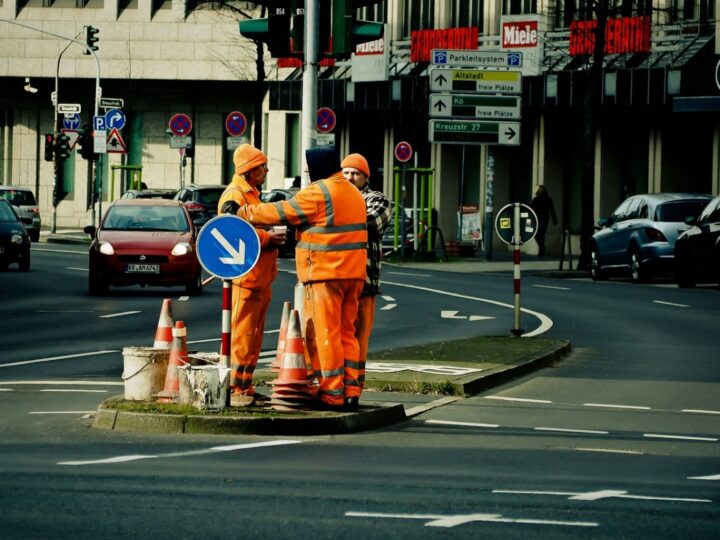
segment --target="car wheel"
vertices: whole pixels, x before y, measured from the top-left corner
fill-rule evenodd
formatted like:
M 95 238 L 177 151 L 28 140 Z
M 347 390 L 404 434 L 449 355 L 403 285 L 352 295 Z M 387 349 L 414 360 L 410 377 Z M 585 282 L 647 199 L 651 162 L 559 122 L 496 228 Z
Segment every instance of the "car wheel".
M 593 246 L 591 250 L 590 257 L 590 268 L 591 276 L 594 281 L 599 281 L 606 280 L 607 276 L 606 271 L 602 268 L 598 251 L 596 246 Z
M 202 272 L 198 271 L 196 278 L 191 282 L 186 285 L 186 294 L 193 296 L 194 295 L 198 295 L 202 293 L 203 286 L 202 281 Z
M 648 273 L 641 263 L 639 254 L 635 248 L 630 253 L 630 266 L 631 278 L 634 283 L 642 283 L 648 281 L 649 277 Z
M 96 296 L 108 293 L 108 286 L 106 282 L 105 282 L 93 272 L 91 270 L 89 273 L 88 288 L 88 292 L 90 296 Z
M 26 272 L 30 270 L 30 252 L 29 249 L 18 262 L 18 264 L 20 271 Z

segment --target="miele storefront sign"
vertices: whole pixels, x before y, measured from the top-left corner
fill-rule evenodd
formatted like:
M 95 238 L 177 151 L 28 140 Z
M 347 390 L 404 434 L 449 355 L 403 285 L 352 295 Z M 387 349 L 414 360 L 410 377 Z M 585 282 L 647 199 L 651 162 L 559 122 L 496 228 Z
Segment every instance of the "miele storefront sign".
M 507 21 L 502 24 L 502 48 L 535 47 L 539 44 L 538 25 L 538 21 Z
M 522 72 L 525 77 L 542 74 L 543 48 L 541 37 L 544 30 L 538 15 L 503 15 L 501 19 L 501 30 L 500 43 L 502 50 L 523 52 L 523 61 Z

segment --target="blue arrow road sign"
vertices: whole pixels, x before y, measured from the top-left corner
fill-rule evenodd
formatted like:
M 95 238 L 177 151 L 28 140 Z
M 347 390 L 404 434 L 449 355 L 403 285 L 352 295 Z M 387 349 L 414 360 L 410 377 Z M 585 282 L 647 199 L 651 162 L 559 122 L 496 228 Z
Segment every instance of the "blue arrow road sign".
M 260 254 L 260 240 L 254 227 L 239 217 L 231 215 L 220 215 L 207 222 L 202 228 L 197 240 L 198 259 L 205 270 L 216 277 L 223 279 L 232 279 L 240 277 L 249 272 L 256 264 Z
M 77 129 L 80 124 L 80 114 L 75 113 L 68 115 L 64 116 L 63 121 L 63 127 L 66 129 Z
M 122 110 L 117 109 L 113 109 L 106 112 L 105 119 L 106 129 L 115 129 L 122 130 L 126 123 L 126 118 Z

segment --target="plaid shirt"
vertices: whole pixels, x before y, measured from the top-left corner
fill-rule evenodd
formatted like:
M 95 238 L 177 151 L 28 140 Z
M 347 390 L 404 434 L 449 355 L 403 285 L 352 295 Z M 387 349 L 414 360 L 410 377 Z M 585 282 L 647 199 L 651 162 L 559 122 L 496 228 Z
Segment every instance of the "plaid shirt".
M 367 227 L 368 235 L 367 262 L 367 276 L 362 295 L 373 296 L 380 294 L 380 268 L 382 255 L 381 240 L 384 232 L 390 221 L 392 214 L 392 203 L 380 192 L 371 190 L 367 183 L 361 191 L 366 204 Z

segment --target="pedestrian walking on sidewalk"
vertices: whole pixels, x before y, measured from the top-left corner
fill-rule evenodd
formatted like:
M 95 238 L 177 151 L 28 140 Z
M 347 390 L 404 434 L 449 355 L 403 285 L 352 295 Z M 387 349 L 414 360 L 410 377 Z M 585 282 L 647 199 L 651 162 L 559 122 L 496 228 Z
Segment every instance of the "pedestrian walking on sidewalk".
M 536 187 L 535 196 L 531 202 L 531 206 L 538 218 L 538 228 L 535 237 L 538 247 L 538 256 L 544 256 L 545 252 L 545 237 L 550 219 L 552 219 L 553 225 L 557 225 L 557 219 L 553 201 L 549 195 L 548 191 L 544 185 L 541 184 Z
M 330 147 L 316 147 L 306 151 L 307 171 L 312 182 L 289 200 L 253 205 L 238 206 L 235 213 L 255 226 L 287 225 L 296 228 L 297 238 L 295 259 L 298 279 L 304 286 L 303 325 L 307 350 L 314 372 L 318 379 L 317 408 L 335 410 L 352 410 L 358 407 L 360 387 L 354 367 L 359 363 L 359 348 L 354 326 L 357 315 L 358 301 L 366 276 L 366 255 L 367 239 L 365 203 L 359 190 L 343 177 L 337 153 Z
M 380 285 L 380 275 L 382 254 L 381 243 L 382 236 L 392 217 L 392 204 L 382 192 L 372 190 L 370 186 L 370 168 L 366 159 L 361 154 L 355 153 L 345 157 L 341 164 L 343 176 L 357 187 L 363 195 L 366 207 L 366 221 L 368 232 L 368 238 L 366 268 L 367 275 L 359 301 L 358 316 L 355 325 L 355 334 L 359 343 L 359 351 L 358 379 L 361 391 L 364 387 L 366 362 L 370 335 L 373 327 L 376 305 L 376 296 L 381 294 Z
M 261 251 L 257 264 L 246 274 L 233 280 L 232 287 L 230 399 L 231 406 L 249 406 L 268 399 L 256 391 L 253 385 L 253 374 L 258 361 L 263 339 L 265 321 L 272 294 L 271 286 L 277 274 L 278 248 L 285 242 L 285 233 L 276 232 L 266 227 L 256 227 L 261 246 Z M 242 144 L 234 152 L 235 173 L 231 182 L 220 197 L 218 204 L 218 214 L 226 213 L 226 206 L 230 203 L 237 205 L 260 205 L 260 187 L 264 182 L 268 173 L 267 158 L 264 153 L 249 144 Z

